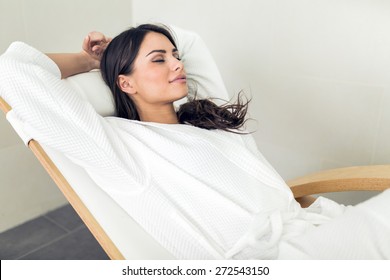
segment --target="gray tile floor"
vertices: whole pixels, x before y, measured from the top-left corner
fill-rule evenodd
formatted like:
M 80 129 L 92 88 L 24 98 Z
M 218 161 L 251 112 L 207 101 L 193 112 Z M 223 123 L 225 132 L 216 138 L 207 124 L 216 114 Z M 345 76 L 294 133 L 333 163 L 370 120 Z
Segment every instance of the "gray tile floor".
M 0 234 L 0 259 L 5 260 L 14 260 L 18 259 L 29 260 L 103 260 L 108 259 L 108 257 L 78 216 L 69 204 L 56 210 L 11 229 Z

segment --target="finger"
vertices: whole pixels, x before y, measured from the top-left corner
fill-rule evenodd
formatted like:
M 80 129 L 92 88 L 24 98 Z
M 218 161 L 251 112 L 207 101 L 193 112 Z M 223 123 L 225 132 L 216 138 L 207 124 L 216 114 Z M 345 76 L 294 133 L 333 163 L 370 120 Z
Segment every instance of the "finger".
M 92 50 L 91 54 L 93 54 L 95 56 L 100 57 L 103 53 L 105 49 L 105 48 L 100 46 L 96 46 L 92 48 Z
M 92 56 L 96 57 L 100 57 L 112 39 L 113 38 L 105 37 L 103 33 L 94 31 L 89 33 L 88 34 L 84 39 L 83 42 L 83 50 L 90 54 Z
M 87 53 L 90 49 L 90 38 L 88 34 L 84 39 L 82 45 L 83 50 L 87 51 Z
M 93 46 L 91 50 L 94 52 L 98 52 L 103 48 L 98 45 L 94 45 L 96 46 Z
M 90 37 L 92 42 L 97 42 L 106 41 L 107 38 L 105 37 L 103 33 L 94 31 L 89 33 L 89 37 Z

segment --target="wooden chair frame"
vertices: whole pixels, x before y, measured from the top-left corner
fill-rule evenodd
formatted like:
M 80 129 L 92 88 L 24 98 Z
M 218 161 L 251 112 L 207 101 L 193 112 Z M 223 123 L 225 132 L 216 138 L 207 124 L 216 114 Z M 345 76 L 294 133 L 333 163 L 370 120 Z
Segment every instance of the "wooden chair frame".
M 291 189 L 296 199 L 315 194 L 331 192 L 352 191 L 360 191 L 364 190 L 375 191 L 381 191 L 390 188 L 390 165 L 378 165 L 374 166 L 360 166 L 328 170 L 304 176 L 287 182 Z M 111 259 L 124 259 L 122 254 L 102 228 L 76 193 L 37 141 L 31 140 L 28 145 L 39 161 L 57 185 L 64 195 L 94 236 L 104 250 Z M 12 109 L 0 96 L 0 108 L 5 114 Z
M 100 245 L 111 259 L 124 260 L 125 258 L 100 225 L 79 197 L 56 166 L 52 161 L 38 142 L 34 140 L 29 140 L 28 146 L 56 184 L 88 228 Z M 0 96 L 0 108 L 5 114 L 12 109 Z

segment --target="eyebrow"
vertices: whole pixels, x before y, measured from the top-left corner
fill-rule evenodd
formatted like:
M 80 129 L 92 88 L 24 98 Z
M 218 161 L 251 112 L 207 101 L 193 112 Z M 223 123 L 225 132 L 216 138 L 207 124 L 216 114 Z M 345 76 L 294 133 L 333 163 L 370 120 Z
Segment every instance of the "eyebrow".
M 154 50 L 149 53 L 144 57 L 146 57 L 153 53 L 162 53 L 166 54 L 168 52 L 165 50 L 161 49 L 157 49 L 155 50 Z M 173 50 L 172 48 L 172 53 L 178 52 L 178 51 L 175 47 Z

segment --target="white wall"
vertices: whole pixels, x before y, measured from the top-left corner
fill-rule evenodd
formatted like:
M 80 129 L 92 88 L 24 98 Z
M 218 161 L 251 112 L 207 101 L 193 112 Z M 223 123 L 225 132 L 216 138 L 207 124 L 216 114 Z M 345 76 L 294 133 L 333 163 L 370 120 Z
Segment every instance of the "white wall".
M 390 2 L 378 0 L 244 0 L 239 1 L 223 0 L 204 0 L 192 1 L 170 0 L 133 0 L 133 17 L 136 23 L 148 21 L 163 21 L 197 31 L 207 43 L 219 66 L 228 88 L 232 95 L 242 89 L 252 96 L 251 116 L 258 121 L 255 137 L 260 149 L 286 180 L 319 170 L 355 165 L 384 164 L 390 162 L 390 147 L 387 143 L 390 136 L 390 79 Z M 331 196 L 337 200 L 341 199 L 348 203 L 354 203 L 368 197 L 364 192 Z
M 82 1 L 72 0 L 0 0 L 0 53 L 4 52 L 11 42 L 17 40 L 24 41 L 45 52 L 68 52 L 79 51 L 82 40 L 89 31 L 96 30 L 102 31 L 111 36 L 116 34 L 123 29 L 131 25 L 131 0 L 125 0 L 86 0 Z M 0 113 L 0 232 L 35 217 L 64 204 L 66 201 L 56 186 L 51 180 L 30 151 L 26 148 L 5 119 L 4 115 Z

